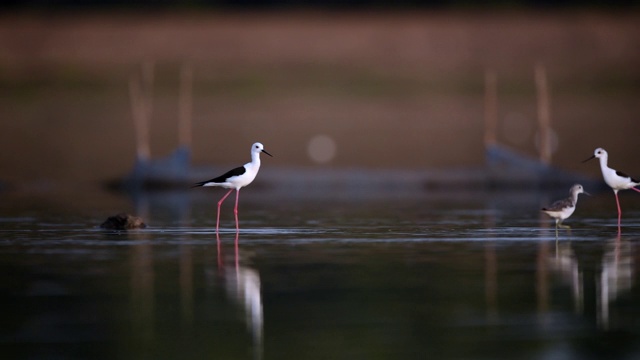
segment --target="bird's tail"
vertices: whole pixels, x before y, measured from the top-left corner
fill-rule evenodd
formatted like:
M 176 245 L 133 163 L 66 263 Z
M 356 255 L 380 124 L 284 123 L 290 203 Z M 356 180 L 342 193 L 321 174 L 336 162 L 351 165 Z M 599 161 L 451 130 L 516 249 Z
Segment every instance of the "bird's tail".
M 207 183 L 207 181 L 203 181 L 201 182 L 200 182 L 193 184 L 190 188 L 200 187 L 204 186 L 205 183 Z

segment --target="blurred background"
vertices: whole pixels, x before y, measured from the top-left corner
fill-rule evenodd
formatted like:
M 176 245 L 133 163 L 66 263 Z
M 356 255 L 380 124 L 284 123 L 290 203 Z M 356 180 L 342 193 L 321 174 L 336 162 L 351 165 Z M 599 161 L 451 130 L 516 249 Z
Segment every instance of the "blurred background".
M 622 195 L 624 237 L 615 225 L 616 204 L 610 190 L 599 195 L 582 181 L 594 197 L 581 199 L 576 214 L 566 223 L 575 229 L 554 234 L 554 222 L 538 209 L 568 194 L 565 184 L 541 190 L 522 185 L 513 191 L 479 191 L 467 181 L 468 169 L 486 169 L 488 144 L 496 144 L 526 157 L 510 157 L 514 165 L 497 175 L 528 177 L 529 160 L 550 148 L 552 165 L 569 173 L 602 179 L 596 161 L 583 164 L 597 146 L 608 149 L 611 166 L 639 177 L 640 2 L 636 1 L 348 1 L 167 1 L 37 1 L 5 1 L 0 9 L 0 279 L 6 312 L 0 339 L 9 358 L 109 358 L 342 359 L 424 358 L 425 353 L 440 359 L 483 358 L 544 359 L 640 358 L 639 266 L 640 202 L 631 190 Z M 263 156 L 261 172 L 240 198 L 240 232 L 233 237 L 232 195 L 221 212 L 221 236 L 214 235 L 216 203 L 225 192 L 193 189 L 181 182 L 181 191 L 111 193 L 103 184 L 147 171 L 189 173 L 201 181 L 249 161 L 250 145 L 259 140 L 274 157 Z M 142 217 L 148 229 L 128 232 L 99 231 L 103 219 L 122 211 Z M 436 174 L 459 181 L 445 192 L 424 183 Z M 549 127 L 540 128 L 541 108 L 548 112 Z M 496 122 L 487 142 L 486 119 Z M 543 69 L 547 87 L 540 85 L 539 69 Z
M 495 74 L 497 90 L 497 141 L 525 154 L 537 156 L 536 140 L 538 133 L 534 66 L 543 64 L 548 78 L 554 165 L 572 172 L 600 176 L 596 163 L 580 164 L 597 146 L 609 150 L 611 166 L 640 175 L 637 162 L 640 86 L 640 17 L 638 2 L 562 1 L 495 1 L 482 4 L 466 1 L 351 1 L 50 1 L 5 2 L 0 19 L 0 181 L 6 184 L 103 182 L 130 173 L 136 157 L 136 138 L 129 82 L 147 66 L 153 71 L 149 117 L 149 147 L 152 158 L 166 156 L 179 145 L 178 132 L 182 69 L 190 69 L 191 154 L 194 165 L 236 166 L 249 160 L 249 144 L 260 140 L 275 157 L 269 160 L 269 166 L 383 169 L 431 169 L 482 165 L 484 161 L 484 81 L 487 71 Z

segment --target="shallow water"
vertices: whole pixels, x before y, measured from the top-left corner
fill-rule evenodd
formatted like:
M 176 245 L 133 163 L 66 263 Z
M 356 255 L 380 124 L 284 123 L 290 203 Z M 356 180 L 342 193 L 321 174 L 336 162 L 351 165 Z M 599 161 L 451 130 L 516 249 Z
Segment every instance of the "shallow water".
M 134 358 L 295 359 L 387 359 L 410 358 L 467 359 L 539 359 L 640 358 L 640 288 L 637 284 L 640 230 L 640 203 L 625 195 L 623 227 L 618 235 L 612 194 L 606 193 L 580 200 L 577 212 L 565 222 L 574 228 L 554 233 L 553 222 L 537 210 L 559 194 L 534 193 L 525 197 L 516 193 L 433 193 L 386 196 L 285 198 L 247 190 L 242 193 L 240 209 L 241 232 L 236 237 L 231 202 L 223 208 L 221 234 L 215 234 L 215 202 L 222 193 L 177 193 L 128 196 L 105 194 L 82 199 L 5 195 L 0 209 L 0 257 L 4 316 L 0 339 L 5 353 L 12 358 Z M 108 215 L 121 211 L 123 207 L 142 216 L 150 227 L 134 231 L 103 231 L 96 226 Z

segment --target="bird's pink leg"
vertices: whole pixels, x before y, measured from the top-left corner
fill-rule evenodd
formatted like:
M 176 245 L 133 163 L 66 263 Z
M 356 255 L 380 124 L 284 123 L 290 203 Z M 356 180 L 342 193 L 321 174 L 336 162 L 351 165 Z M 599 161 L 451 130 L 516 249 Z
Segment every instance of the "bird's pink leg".
M 238 207 L 239 193 L 239 189 L 236 189 L 236 201 L 234 211 L 236 223 L 236 229 L 237 233 L 239 232 L 239 228 L 238 213 Z
M 617 191 L 614 191 L 615 196 L 616 200 L 617 207 L 618 213 L 618 226 L 620 229 L 621 223 L 621 209 L 620 205 Z
M 640 189 L 633 187 L 630 189 L 637 191 L 635 192 L 639 192 L 640 194 Z
M 220 210 L 221 206 L 223 202 L 229 195 L 233 190 L 233 188 L 222 197 L 218 203 L 217 212 L 217 219 L 216 228 L 216 232 L 217 234 L 219 230 L 219 226 Z

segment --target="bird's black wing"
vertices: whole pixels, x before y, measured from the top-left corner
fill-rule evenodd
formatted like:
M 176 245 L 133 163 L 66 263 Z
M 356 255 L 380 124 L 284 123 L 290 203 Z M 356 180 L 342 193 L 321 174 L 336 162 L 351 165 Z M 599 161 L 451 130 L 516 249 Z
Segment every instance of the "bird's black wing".
M 215 178 L 209 180 L 196 183 L 193 187 L 196 187 L 203 186 L 208 183 L 223 183 L 227 181 L 230 177 L 237 176 L 244 174 L 246 170 L 244 166 L 240 166 L 227 172 L 224 174 Z

